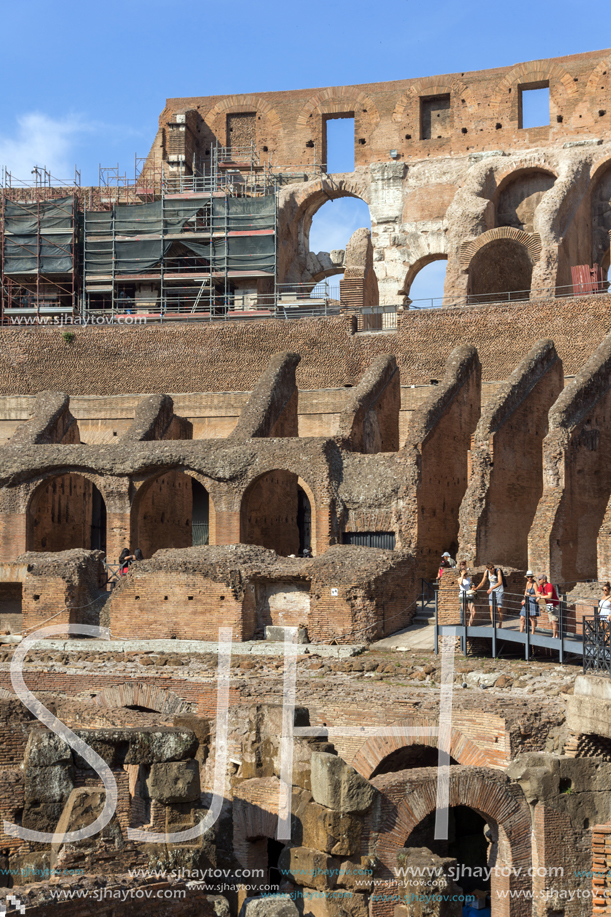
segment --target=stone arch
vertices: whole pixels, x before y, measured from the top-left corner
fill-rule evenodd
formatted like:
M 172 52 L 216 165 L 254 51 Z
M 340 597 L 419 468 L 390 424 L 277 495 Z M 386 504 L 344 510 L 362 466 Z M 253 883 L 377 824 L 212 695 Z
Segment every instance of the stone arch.
M 240 543 L 257 545 L 274 550 L 280 555 L 285 556 L 292 554 L 297 555 L 299 551 L 298 504 L 298 487 L 302 488 L 309 500 L 312 520 L 312 552 L 317 554 L 318 542 L 316 530 L 316 502 L 312 488 L 295 472 L 286 469 L 274 468 L 261 473 L 250 482 L 244 491 L 240 505 Z
M 191 479 L 196 480 L 207 490 L 209 501 L 209 544 L 216 544 L 216 510 L 214 498 L 214 481 L 199 473 L 181 466 L 156 471 L 137 483 L 137 489 L 132 498 L 130 510 L 130 544 L 133 549 L 140 547 L 146 559 L 158 550 L 164 548 L 184 548 L 191 547 L 193 543 L 192 524 L 192 494 Z M 151 491 L 157 482 L 160 488 L 160 498 L 154 507 Z M 147 511 L 150 515 L 149 526 L 145 525 Z M 164 507 L 167 503 L 167 515 Z
M 533 86 L 548 83 L 550 94 L 550 121 L 552 115 L 563 111 L 563 105 L 574 99 L 578 89 L 570 73 L 557 62 L 544 60 L 519 64 L 501 79 L 490 101 L 490 109 L 496 113 L 500 121 L 504 119 L 517 124 L 519 109 L 519 89 L 520 85 Z
M 370 96 L 360 92 L 351 93 L 331 88 L 321 90 L 311 96 L 302 108 L 297 118 L 296 125 L 297 129 L 303 130 L 308 128 L 311 116 L 317 111 L 320 115 L 339 114 L 354 112 L 355 118 L 358 114 L 366 114 L 371 123 L 377 123 L 380 117 L 376 107 Z
M 521 167 L 506 173 L 497 179 L 498 184 L 492 199 L 495 209 L 495 220 L 497 228 L 509 227 L 531 234 L 534 230 L 535 211 L 544 195 L 553 187 L 558 177 L 556 173 L 545 166 Z
M 445 252 L 431 252 L 424 255 L 419 258 L 409 266 L 402 289 L 399 291 L 399 295 L 409 297 L 412 284 L 421 270 L 430 264 L 436 261 L 448 260 L 448 254 Z
M 348 89 L 326 88 L 312 95 L 303 106 L 297 118 L 296 125 L 297 132 L 308 138 L 304 152 L 308 153 L 308 146 L 314 146 L 316 161 L 322 165 L 324 171 L 327 171 L 326 122 L 334 118 L 354 117 L 355 141 L 355 163 L 358 164 L 356 150 L 371 143 L 372 134 L 380 118 L 377 108 L 371 98 L 362 92 L 353 92 Z
M 310 251 L 309 235 L 313 218 L 319 209 L 329 201 L 347 197 L 352 197 L 363 201 L 370 206 L 364 183 L 357 178 L 351 176 L 347 176 L 337 181 L 333 181 L 323 178 L 310 182 L 294 196 L 293 204 L 297 211 L 290 218 L 297 231 L 297 248 L 306 263 Z
M 26 514 L 25 541 L 26 551 L 61 551 L 74 548 L 99 549 L 106 553 L 108 496 L 101 478 L 85 469 L 69 468 L 54 470 L 35 483 L 27 497 L 25 510 Z
M 426 721 L 415 718 L 408 718 L 401 721 L 400 725 L 428 730 L 423 735 L 413 736 L 372 736 L 360 748 L 350 763 L 361 775 L 369 779 L 381 763 L 391 754 L 401 748 L 418 745 L 434 748 L 438 748 L 438 724 L 432 725 Z M 456 728 L 451 728 L 450 754 L 459 764 L 483 767 L 489 766 L 485 755 L 475 744 Z
M 102 707 L 111 709 L 119 707 L 144 707 L 166 715 L 192 712 L 192 706 L 172 691 L 147 684 L 130 681 L 123 684 L 108 687 L 101 690 L 93 699 L 95 703 Z
M 462 244 L 460 248 L 460 263 L 463 268 L 468 268 L 477 252 L 491 242 L 503 239 L 511 240 L 524 246 L 527 250 L 532 263 L 539 261 L 541 254 L 541 240 L 538 233 L 527 233 L 513 227 L 498 227 L 483 233 L 476 239 Z
M 497 860 L 495 865 L 513 868 L 492 874 L 492 900 L 497 900 L 498 891 L 525 889 L 530 888 L 531 882 L 528 872 L 532 862 L 531 843 L 532 828 L 529 807 L 519 786 L 512 784 L 507 776 L 491 769 L 457 766 L 450 769 L 448 807 L 465 806 L 472 809 L 485 819 L 497 835 L 497 851 L 504 859 L 503 864 Z M 378 870 L 378 876 L 393 879 L 397 860 L 397 852 L 404 847 L 413 830 L 437 807 L 437 768 L 425 768 L 418 770 L 382 775 L 371 781 L 381 794 L 380 812 L 368 815 L 364 829 L 364 845 L 373 833 L 377 834 L 376 855 L 381 865 Z M 508 895 L 510 916 L 530 913 L 529 902 L 521 897 Z
M 590 183 L 590 201 L 592 228 L 592 262 L 601 264 L 604 270 L 609 268 L 609 244 L 611 233 L 611 158 L 605 157 L 593 165 Z
M 268 101 L 254 94 L 228 96 L 222 99 L 206 113 L 204 119 L 217 137 L 224 137 L 226 115 L 252 112 L 254 110 L 266 120 L 269 133 L 277 137 L 282 129 L 282 122 L 276 111 Z
M 611 97 L 611 54 L 601 61 L 593 70 L 588 80 L 584 96 L 588 101 L 588 105 L 596 122 L 598 119 L 598 113 L 601 109 L 606 111 L 607 115 L 610 114 L 609 107 L 609 100 Z
M 450 95 L 450 107 L 452 122 L 452 130 L 456 129 L 469 119 L 472 113 L 477 110 L 477 102 L 470 88 L 461 80 L 448 81 L 437 76 L 415 80 L 401 96 L 395 106 L 392 117 L 392 121 L 410 128 L 413 140 L 420 140 L 420 99 L 433 96 Z M 400 141 L 404 141 L 403 134 Z

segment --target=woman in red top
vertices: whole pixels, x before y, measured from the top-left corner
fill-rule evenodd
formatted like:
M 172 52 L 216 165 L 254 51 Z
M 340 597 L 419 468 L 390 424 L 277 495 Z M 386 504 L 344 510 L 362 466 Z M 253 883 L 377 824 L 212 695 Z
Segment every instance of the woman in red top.
M 552 637 L 558 638 L 558 617 L 557 610 L 559 603 L 558 597 L 554 586 L 548 582 L 546 575 L 541 575 L 538 579 L 538 583 L 535 594 L 537 599 L 544 601 L 539 601 L 540 606 L 544 605 L 550 621 L 552 625 Z

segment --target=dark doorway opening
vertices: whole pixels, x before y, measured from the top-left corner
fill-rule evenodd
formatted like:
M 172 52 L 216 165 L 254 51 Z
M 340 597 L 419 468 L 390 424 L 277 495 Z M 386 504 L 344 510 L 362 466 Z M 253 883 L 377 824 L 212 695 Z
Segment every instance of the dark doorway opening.
M 106 555 L 107 545 L 106 539 L 107 523 L 107 513 L 105 503 L 101 494 L 96 486 L 92 484 L 92 506 L 91 529 L 91 550 L 102 550 Z
M 305 549 L 311 549 L 311 507 L 310 502 L 304 490 L 298 486 L 298 502 L 297 523 L 299 531 L 299 553 L 302 554 Z
M 490 830 L 485 819 L 474 810 L 466 806 L 456 806 L 449 809 L 448 828 L 448 840 L 435 840 L 434 834 L 436 811 L 431 812 L 410 834 L 406 844 L 407 847 L 426 847 L 439 856 L 456 858 L 458 867 L 457 883 L 467 895 L 476 890 L 490 890 L 490 875 L 487 869 L 489 856 L 489 843 L 492 839 Z
M 209 545 L 209 495 L 206 489 L 196 480 L 192 478 L 192 546 Z
M 280 855 L 285 845 L 281 842 L 270 837 L 267 841 L 268 875 L 268 882 L 271 889 L 272 885 L 274 889 L 279 890 L 282 876 L 278 866 Z

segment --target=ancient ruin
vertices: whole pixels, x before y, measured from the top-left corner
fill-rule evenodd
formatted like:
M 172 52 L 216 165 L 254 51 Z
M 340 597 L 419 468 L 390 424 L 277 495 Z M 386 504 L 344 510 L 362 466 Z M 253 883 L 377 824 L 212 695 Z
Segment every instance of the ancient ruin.
M 104 917 L 475 917 L 603 917 L 611 913 L 611 624 L 599 603 L 611 571 L 611 345 L 609 270 L 611 219 L 611 52 L 604 51 L 489 70 L 370 85 L 167 101 L 151 151 L 133 183 L 92 187 L 2 187 L 2 307 L 0 331 L 0 874 L 2 912 L 88 917 L 94 907 Z M 311 221 L 324 202 L 346 196 L 367 202 L 373 227 L 357 229 L 342 251 L 310 252 Z M 335 118 L 354 119 L 354 172 L 328 174 L 327 122 Z M 447 260 L 446 286 L 436 308 L 420 308 L 409 293 L 419 271 L 433 260 Z M 549 89 L 549 124 L 524 125 L 524 93 Z M 529 604 L 524 585 L 527 571 L 548 577 L 556 598 Z M 459 567 L 440 567 L 445 553 L 467 566 L 476 594 L 463 592 Z M 317 294 L 316 284 L 340 273 L 339 299 Z M 488 593 L 487 563 L 505 591 Z

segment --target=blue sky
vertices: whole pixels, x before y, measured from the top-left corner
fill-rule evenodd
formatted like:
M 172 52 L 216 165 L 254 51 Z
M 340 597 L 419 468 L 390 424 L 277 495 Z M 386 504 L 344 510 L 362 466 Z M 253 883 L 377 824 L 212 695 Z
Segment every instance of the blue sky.
M 27 179 L 33 164 L 46 165 L 59 179 L 72 175 L 75 162 L 81 167 L 83 184 L 97 183 L 99 163 L 133 174 L 135 154 L 145 155 L 150 147 L 166 97 L 270 91 L 401 79 L 503 66 L 527 60 L 584 52 L 605 46 L 605 32 L 592 29 L 591 17 L 576 15 L 575 4 L 566 0 L 514 0 L 511 7 L 474 0 L 429 3 L 401 0 L 386 6 L 358 0 L 293 4 L 272 0 L 224 3 L 170 4 L 156 0 L 107 0 L 102 4 L 69 0 L 22 0 L 3 6 L 2 23 L 4 37 L 0 68 L 0 166 L 7 165 L 16 176 Z M 362 218 L 351 216 L 342 201 L 333 204 L 321 236 L 328 249 L 347 239 Z

